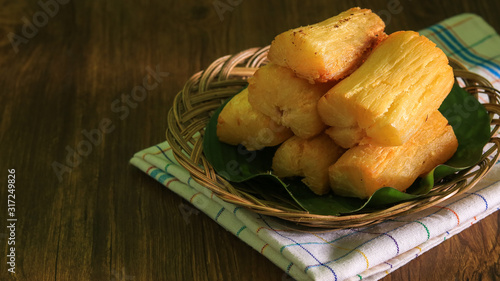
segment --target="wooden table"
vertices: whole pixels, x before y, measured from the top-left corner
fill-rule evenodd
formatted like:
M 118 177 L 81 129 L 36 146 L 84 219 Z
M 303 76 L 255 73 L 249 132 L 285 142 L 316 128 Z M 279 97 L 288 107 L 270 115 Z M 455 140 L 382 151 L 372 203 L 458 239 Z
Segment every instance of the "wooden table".
M 4 1 L 0 14 L 0 75 L 0 123 L 1 187 L 0 280 L 290 280 L 279 268 L 202 213 L 183 216 L 182 211 L 188 203 L 129 164 L 128 160 L 136 151 L 164 140 L 167 112 L 175 95 L 191 75 L 207 66 L 216 58 L 255 46 L 265 46 L 279 33 L 293 27 L 317 22 L 356 5 L 369 8 L 383 15 L 388 32 L 404 29 L 418 30 L 459 13 L 470 12 L 478 14 L 500 32 L 500 3 L 496 1 L 442 1 L 432 4 L 409 0 L 367 1 L 260 1 L 226 0 L 194 1 L 139 1 L 121 0 L 93 1 L 43 0 L 37 1 Z M 389 275 L 383 280 L 498 280 L 500 276 L 500 213 L 496 212 Z M 16 185 L 15 215 L 17 219 L 15 233 L 16 275 L 7 273 L 6 259 L 9 249 L 7 228 L 7 169 L 15 169 Z M 140 85 L 149 87 L 147 92 L 136 91 Z

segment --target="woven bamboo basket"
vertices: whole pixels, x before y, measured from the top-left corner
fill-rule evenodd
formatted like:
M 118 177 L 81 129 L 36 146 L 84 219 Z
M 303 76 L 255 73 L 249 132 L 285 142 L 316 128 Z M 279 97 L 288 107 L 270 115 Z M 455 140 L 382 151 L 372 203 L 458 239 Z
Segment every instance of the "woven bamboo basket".
M 491 137 L 480 161 L 476 165 L 451 176 L 451 180 L 437 184 L 426 196 L 379 210 L 340 216 L 329 216 L 312 214 L 300 209 L 295 209 L 281 202 L 267 201 L 235 187 L 215 172 L 203 155 L 203 139 L 204 129 L 214 110 L 221 106 L 224 101 L 240 91 L 247 85 L 247 79 L 262 65 L 266 64 L 269 46 L 262 48 L 251 48 L 234 55 L 227 55 L 216 60 L 206 69 L 192 76 L 174 99 L 173 106 L 169 111 L 166 137 L 178 162 L 191 173 L 193 179 L 211 190 L 224 201 L 241 206 L 261 214 L 275 217 L 304 226 L 337 229 L 366 226 L 399 216 L 409 214 L 426 209 L 445 200 L 463 193 L 470 189 L 484 176 L 499 159 L 500 151 L 500 138 L 496 136 L 500 128 L 500 93 L 483 77 L 468 71 L 462 64 L 450 59 L 456 79 L 461 81 L 465 90 L 476 98 L 481 95 L 486 109 L 489 113 L 491 122 Z

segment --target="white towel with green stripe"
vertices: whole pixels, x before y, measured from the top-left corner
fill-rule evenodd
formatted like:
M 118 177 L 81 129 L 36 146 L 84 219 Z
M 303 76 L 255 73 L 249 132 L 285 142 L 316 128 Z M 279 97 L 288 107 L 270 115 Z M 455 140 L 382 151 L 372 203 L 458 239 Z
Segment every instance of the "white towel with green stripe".
M 265 256 L 290 276 L 297 280 L 378 280 L 457 233 L 500 209 L 500 163 L 496 164 L 490 173 L 468 192 L 420 212 L 390 220 L 372 226 L 340 230 L 319 231 L 312 228 L 291 228 L 278 220 L 252 212 L 221 200 L 208 189 L 192 180 L 188 171 L 181 167 L 175 159 L 168 143 L 164 142 L 136 153 L 129 162 L 187 201 L 180 205 L 178 215 L 183 217 L 186 223 L 190 223 L 190 216 L 201 211 L 256 250 Z M 500 88 L 500 38 L 493 28 L 475 14 L 462 14 L 446 20 L 419 32 L 436 43 L 449 56 L 463 63 L 468 69 L 485 77 L 498 89 Z M 285 274 L 282 279 L 289 279 Z

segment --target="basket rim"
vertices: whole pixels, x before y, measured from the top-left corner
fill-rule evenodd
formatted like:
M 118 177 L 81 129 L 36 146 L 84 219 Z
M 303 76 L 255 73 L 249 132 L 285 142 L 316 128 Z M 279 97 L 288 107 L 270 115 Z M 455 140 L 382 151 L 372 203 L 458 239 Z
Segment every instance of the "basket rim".
M 495 116 L 500 116 L 500 91 L 494 88 L 489 81 L 480 75 L 469 71 L 461 62 L 448 58 L 454 70 L 455 77 L 463 82 L 467 91 L 477 98 L 482 94 L 486 93 L 489 98 L 488 102 L 483 104 L 490 115 L 491 137 L 488 143 L 491 148 L 487 151 L 483 151 L 483 158 L 475 165 L 477 169 L 466 173 L 465 178 L 452 183 L 452 187 L 445 191 L 437 194 L 432 193 L 417 200 L 406 201 L 384 209 L 356 214 L 350 214 L 337 216 L 312 214 L 306 211 L 291 209 L 282 206 L 269 205 L 239 190 L 217 173 L 204 157 L 202 149 L 203 130 L 209 118 L 199 118 L 199 113 L 208 115 L 221 105 L 223 101 L 241 90 L 246 84 L 246 79 L 251 76 L 256 69 L 267 62 L 267 54 L 269 46 L 261 48 L 251 48 L 233 55 L 227 55 L 216 60 L 205 70 L 197 73 L 188 80 L 182 90 L 175 97 L 173 107 L 168 111 L 166 138 L 170 145 L 176 159 L 191 175 L 194 180 L 209 189 L 222 200 L 253 211 L 260 214 L 274 217 L 300 225 L 310 227 L 329 228 L 349 228 L 369 225 L 398 216 L 405 215 L 424 210 L 448 199 L 459 195 L 469 190 L 490 171 L 493 166 L 500 158 L 500 137 L 493 137 L 500 129 L 500 120 Z M 196 123 L 190 119 L 198 118 Z

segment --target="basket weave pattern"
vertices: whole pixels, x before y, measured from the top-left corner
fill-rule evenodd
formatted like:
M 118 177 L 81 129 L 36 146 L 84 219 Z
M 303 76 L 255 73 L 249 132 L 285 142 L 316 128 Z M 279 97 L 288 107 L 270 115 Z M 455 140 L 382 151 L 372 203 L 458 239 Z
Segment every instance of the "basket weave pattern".
M 475 185 L 491 168 L 498 161 L 500 154 L 500 138 L 495 136 L 500 129 L 500 93 L 483 77 L 468 71 L 462 64 L 450 59 L 450 63 L 454 69 L 455 77 L 463 82 L 465 90 L 478 99 L 480 94 L 487 99 L 483 104 L 490 115 L 491 123 L 491 138 L 479 163 L 450 177 L 446 182 L 438 183 L 427 195 L 416 200 L 408 201 L 385 209 L 356 214 L 337 216 L 314 215 L 299 209 L 290 208 L 287 204 L 262 200 L 243 190 L 236 188 L 216 173 L 203 155 L 203 137 L 204 129 L 214 110 L 221 106 L 224 101 L 240 91 L 247 85 L 247 80 L 259 67 L 267 62 L 267 54 L 269 46 L 262 48 L 252 48 L 233 55 L 224 56 L 216 60 L 205 70 L 195 74 L 187 81 L 183 89 L 176 95 L 173 105 L 168 114 L 168 121 L 166 137 L 178 162 L 191 173 L 193 179 L 211 190 L 223 200 L 252 210 L 258 213 L 276 217 L 302 225 L 325 228 L 345 228 L 366 226 L 399 216 L 408 214 L 428 208 L 454 196 L 464 193 Z

